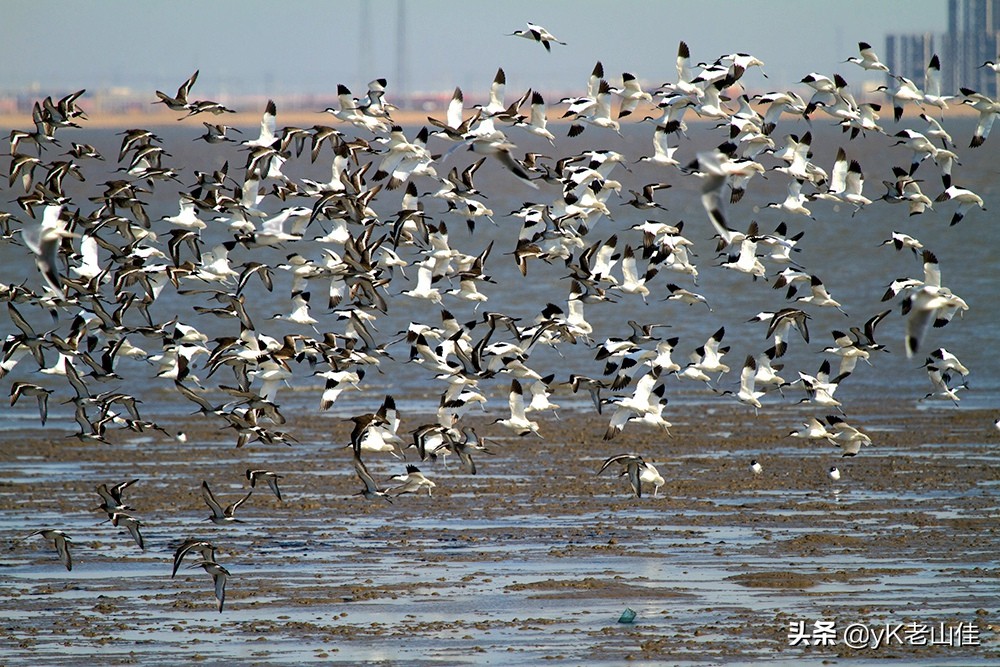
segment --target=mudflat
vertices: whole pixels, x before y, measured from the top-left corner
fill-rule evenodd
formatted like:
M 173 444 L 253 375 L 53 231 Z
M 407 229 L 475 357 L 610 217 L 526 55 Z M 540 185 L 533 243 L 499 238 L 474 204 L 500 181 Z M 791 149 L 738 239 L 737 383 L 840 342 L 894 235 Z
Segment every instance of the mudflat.
M 0 603 L 5 664 L 62 664 L 87 655 L 108 664 L 375 662 L 382 664 L 617 664 L 626 659 L 658 664 L 901 658 L 908 664 L 969 664 L 998 659 L 998 497 L 997 432 L 992 412 L 903 402 L 855 408 L 851 422 L 868 432 L 874 443 L 849 459 L 827 441 L 805 441 L 777 435 L 798 428 L 811 413 L 799 407 L 778 407 L 761 414 L 717 403 L 675 407 L 669 434 L 631 426 L 612 442 L 601 441 L 607 418 L 585 409 L 541 417 L 541 437 L 512 438 L 473 412 L 462 418 L 490 440 L 492 455 L 476 452 L 477 475 L 469 475 L 458 460 L 422 460 L 409 448 L 406 457 L 437 485 L 431 493 L 400 495 L 390 502 L 363 499 L 347 445 L 351 423 L 333 415 L 288 416 L 295 445 L 233 447 L 233 437 L 199 416 L 161 425 L 186 432 L 186 443 L 157 432 L 115 434 L 111 445 L 84 444 L 54 428 L 4 432 L 0 512 L 4 548 Z M 205 479 L 224 506 L 247 492 L 246 468 L 265 468 L 280 473 L 281 502 L 261 483 L 236 514 L 242 523 L 214 526 L 198 489 Z M 190 537 L 211 540 L 229 573 L 224 610 L 218 613 L 211 579 L 191 556 L 171 580 L 173 549 Z M 125 529 L 103 524 L 95 485 L 135 479 L 123 496 L 141 522 L 147 549 L 140 551 Z M 605 457 L 629 451 L 656 465 L 666 482 L 655 496 L 649 484 L 638 499 L 616 465 L 597 476 Z M 908 628 L 876 648 L 851 648 L 842 633 L 851 626 Z M 43 527 L 64 529 L 72 538 L 73 571 L 65 571 L 50 543 L 26 534 Z M 404 472 L 405 462 L 370 453 L 365 461 L 379 483 Z M 952 634 L 949 644 L 917 641 L 920 628 Z M 403 411 L 401 432 L 419 427 L 423 417 Z M 816 623 L 833 622 L 833 641 L 822 641 Z M 626 608 L 637 612 L 631 624 L 618 622 Z M 837 482 L 826 473 L 835 464 L 843 473 Z M 748 469 L 751 458 L 762 464 L 759 476 Z

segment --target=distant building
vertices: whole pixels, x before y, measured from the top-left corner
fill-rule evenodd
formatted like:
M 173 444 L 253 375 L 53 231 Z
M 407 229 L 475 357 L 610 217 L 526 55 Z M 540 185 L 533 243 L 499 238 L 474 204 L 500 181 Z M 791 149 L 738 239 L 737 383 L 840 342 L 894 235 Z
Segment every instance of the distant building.
M 935 53 L 939 56 L 942 70 L 942 89 L 945 94 L 958 94 L 959 87 L 966 87 L 994 97 L 998 96 L 997 76 L 991 69 L 979 67 L 986 61 L 996 61 L 1000 52 L 1000 0 L 948 0 L 948 15 L 946 31 L 941 33 L 890 34 L 886 36 L 885 50 L 881 57 L 892 73 L 909 78 L 922 88 L 927 64 Z

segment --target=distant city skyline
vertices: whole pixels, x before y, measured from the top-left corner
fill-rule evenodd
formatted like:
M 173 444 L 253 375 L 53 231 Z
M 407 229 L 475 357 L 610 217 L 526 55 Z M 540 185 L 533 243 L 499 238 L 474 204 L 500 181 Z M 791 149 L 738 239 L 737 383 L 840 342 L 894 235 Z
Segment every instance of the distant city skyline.
M 383 0 L 335 2 L 304 1 L 282 5 L 258 0 L 220 0 L 210 3 L 179 0 L 168 3 L 140 3 L 112 0 L 96 4 L 57 0 L 15 0 L 4 7 L 6 57 L 0 64 L 0 95 L 24 90 L 105 90 L 116 87 L 172 92 L 196 69 L 201 71 L 196 90 L 206 94 L 257 95 L 333 95 L 339 82 L 360 93 L 369 79 L 389 78 L 389 94 L 448 91 L 456 86 L 481 93 L 487 91 L 497 67 L 506 69 L 509 90 L 582 90 L 595 61 L 601 60 L 611 81 L 627 70 L 652 86 L 676 79 L 675 56 L 679 40 L 688 42 L 694 61 L 710 61 L 729 52 L 749 52 L 764 61 L 767 78 L 755 72 L 749 82 L 762 88 L 788 88 L 810 72 L 843 73 L 856 89 L 881 77 L 842 61 L 857 54 L 857 41 L 867 41 L 880 51 L 889 32 L 938 32 L 946 29 L 947 5 L 937 0 L 895 0 L 818 3 L 783 0 L 750 4 L 712 0 L 697 2 L 626 1 L 615 5 L 589 0 L 541 2 L 510 0 L 501 4 L 450 0 Z M 539 44 L 508 35 L 528 21 L 543 25 L 569 45 L 554 45 L 549 54 Z

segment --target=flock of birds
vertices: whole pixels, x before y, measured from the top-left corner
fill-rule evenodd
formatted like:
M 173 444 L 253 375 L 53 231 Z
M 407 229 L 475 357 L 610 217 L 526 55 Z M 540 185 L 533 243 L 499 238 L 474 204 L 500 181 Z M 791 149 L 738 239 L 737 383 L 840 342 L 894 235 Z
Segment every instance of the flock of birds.
M 651 428 L 668 435 L 665 409 L 670 382 L 694 383 L 757 411 L 789 390 L 818 412 L 790 436 L 839 446 L 843 456 L 856 456 L 872 439 L 846 421 L 837 388 L 887 346 L 876 340 L 876 328 L 892 309 L 833 333 L 815 372 L 783 368 L 783 356 L 796 337 L 808 343 L 811 311 L 842 308 L 821 279 L 795 260 L 807 231 L 792 232 L 796 221 L 813 220 L 809 205 L 831 202 L 854 209 L 900 203 L 914 216 L 951 201 L 953 226 L 984 201 L 952 179 L 959 150 L 941 121 L 930 114 L 957 102 L 981 113 L 971 147 L 984 143 L 1000 103 L 969 89 L 954 97 L 941 94 L 938 56 L 928 66 L 924 88 L 889 72 L 885 92 L 895 123 L 918 118 L 923 130 L 880 126 L 880 104 L 856 102 L 843 75 L 807 74 L 799 89 L 744 95 L 741 78 L 761 61 L 739 52 L 696 65 L 682 41 L 676 60 L 676 79 L 650 91 L 628 72 L 614 88 L 598 62 L 582 95 L 558 100 L 570 136 L 621 134 L 621 123 L 649 121 L 651 154 L 636 157 L 601 148 L 558 157 L 518 151 L 518 136 L 540 137 L 557 150 L 546 101 L 536 89 L 505 101 L 505 74 L 498 70 L 487 103 L 466 107 L 462 90 L 456 88 L 444 119 L 433 118 L 410 137 L 394 120 L 385 79 L 374 80 L 360 100 L 338 85 L 339 107 L 324 109 L 336 124 L 279 128 L 275 102 L 268 102 L 256 137 L 239 140 L 236 129 L 213 121 L 232 111 L 216 101 L 193 99 L 197 71 L 172 96 L 157 90 L 156 101 L 188 118 L 212 116 L 198 140 L 235 147 L 246 161 L 239 170 L 226 163 L 201 172 L 170 165 L 168 149 L 151 129 L 123 130 L 115 174 L 82 199 L 63 186 L 103 171 L 110 160 L 86 143 L 54 156 L 62 138 L 86 122 L 80 92 L 34 104 L 34 130 L 11 132 L 9 182 L 20 212 L 0 214 L 4 244 L 27 248 L 39 273 L 0 290 L 15 331 L 4 338 L 0 378 L 15 373 L 9 403 L 33 397 L 44 425 L 53 393 L 73 406 L 80 441 L 103 445 L 113 430 L 170 432 L 140 414 L 140 398 L 121 389 L 141 382 L 172 389 L 206 419 L 234 432 L 236 444 L 294 444 L 278 395 L 287 383 L 316 382 L 320 410 L 327 410 L 387 359 L 420 366 L 441 397 L 435 420 L 404 430 L 392 395 L 374 412 L 352 416 L 351 456 L 364 498 L 387 502 L 404 493 L 431 492 L 435 485 L 412 463 L 385 485 L 371 475 L 362 457 L 388 455 L 404 460 L 412 447 L 422 462 L 455 455 L 465 473 L 476 474 L 476 457 L 495 452 L 463 417 L 472 407 L 486 408 L 489 382 L 505 388 L 510 412 L 493 423 L 519 436 L 543 437 L 538 415 L 558 410 L 550 395 L 560 386 L 590 394 L 595 412 L 609 417 L 603 440 L 612 442 L 627 429 Z M 712 270 L 741 272 L 756 284 L 783 289 L 774 309 L 751 317 L 767 343 L 740 364 L 738 390 L 721 389 L 728 372 L 724 326 L 675 361 L 680 339 L 657 335 L 664 323 L 630 322 L 619 335 L 596 341 L 584 307 L 608 307 L 617 300 L 655 299 L 712 312 L 709 298 L 698 293 L 694 243 L 684 235 L 701 224 L 719 258 Z M 526 282 L 535 262 L 565 264 L 565 304 L 546 303 L 531 322 L 481 307 L 494 292 L 520 289 L 491 279 L 493 241 L 468 251 L 457 248 L 447 224 L 466 223 L 472 242 L 484 221 L 519 230 L 507 251 Z M 898 302 L 906 321 L 905 354 L 921 355 L 929 328 L 944 326 L 969 306 L 943 283 L 936 256 L 914 237 L 894 231 L 884 244 L 918 256 L 924 273 L 893 282 L 882 300 Z M 788 180 L 785 200 L 768 204 L 788 218 L 774 230 L 737 229 L 731 212 L 764 173 Z M 886 157 L 898 162 L 882 196 L 869 197 L 860 163 L 849 158 L 851 143 L 872 136 L 896 138 Z M 497 221 L 474 176 L 491 159 L 531 201 Z M 662 196 L 673 178 L 698 182 L 707 221 L 688 225 L 664 220 Z M 533 350 L 569 344 L 592 345 L 595 366 L 557 378 L 532 366 Z M 940 347 L 925 356 L 932 397 L 958 401 L 968 368 Z M 788 120 L 839 123 L 845 138 L 829 172 L 812 159 L 811 133 L 781 133 Z M 189 553 L 213 579 L 220 612 L 228 574 L 210 541 L 189 538 L 174 552 L 173 575 Z M 97 487 L 102 511 L 143 549 L 141 522 L 121 497 L 133 481 Z M 618 470 L 639 497 L 645 483 L 658 492 L 665 479 L 641 454 L 608 456 L 599 471 Z M 235 513 L 263 479 L 280 501 L 277 473 L 247 469 L 250 491 L 224 508 L 204 481 L 200 490 L 216 525 L 236 522 Z M 386 338 L 376 325 L 398 299 L 412 299 L 441 314 Z M 290 278 L 289 310 L 262 327 L 251 289 L 273 290 L 279 278 Z M 601 231 L 612 217 L 613 197 L 651 217 L 623 231 L 643 238 L 635 247 Z M 691 118 L 713 121 L 698 128 L 718 136 L 718 146 L 679 160 Z M 151 220 L 145 197 L 166 188 L 177 188 L 178 213 Z M 663 178 L 620 196 L 629 162 L 647 163 Z M 288 177 L 285 164 L 304 160 L 329 167 L 329 181 Z M 68 570 L 70 537 L 47 527 L 32 533 L 52 541 Z M 165 320 L 156 307 L 166 289 L 191 307 Z M 869 45 L 862 43 L 852 66 L 888 72 Z M 562 43 L 538 25 L 513 33 L 549 46 Z M 211 339 L 198 328 L 211 319 L 229 332 Z M 376 212 L 394 192 L 402 193 L 394 213 Z M 476 314 L 465 321 L 451 312 L 464 305 Z M 319 286 L 326 287 L 321 309 L 313 308 Z M 477 157 L 470 165 L 458 161 L 469 150 Z M 262 331 L 279 325 L 283 334 L 271 337 Z M 279 252 L 282 262 L 260 261 Z

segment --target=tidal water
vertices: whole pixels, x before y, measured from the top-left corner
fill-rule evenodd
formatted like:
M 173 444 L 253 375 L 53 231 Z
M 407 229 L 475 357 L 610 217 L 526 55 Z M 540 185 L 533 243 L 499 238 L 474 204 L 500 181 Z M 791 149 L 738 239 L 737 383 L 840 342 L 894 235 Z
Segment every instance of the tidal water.
M 873 539 L 893 530 L 920 531 L 907 512 L 919 506 L 943 521 L 996 517 L 996 482 L 940 494 L 932 484 L 908 489 L 855 488 L 844 493 L 784 488 L 689 496 L 679 524 L 660 506 L 627 509 L 645 555 L 555 557 L 576 540 L 592 545 L 620 538 L 622 507 L 589 512 L 533 511 L 541 483 L 521 467 L 507 479 L 502 456 L 484 470 L 490 492 L 465 489 L 469 505 L 495 503 L 510 510 L 442 516 L 427 497 L 389 518 L 379 510 L 326 518 L 321 507 L 333 497 L 314 496 L 273 531 L 239 526 L 232 538 L 246 561 L 234 565 L 234 603 L 217 618 L 207 576 L 198 569 L 199 608 L 191 610 L 163 591 L 163 562 L 135 555 L 128 542 L 94 537 L 94 515 L 68 515 L 43 503 L 0 513 L 0 527 L 12 553 L 0 561 L 8 591 L 22 597 L 3 605 L 9 637 L 25 643 L 16 654 L 56 665 L 63 653 L 59 635 L 102 613 L 94 599 L 103 594 L 125 610 L 118 637 L 86 653 L 170 665 L 173 650 L 222 662 L 237 660 L 274 664 L 323 660 L 333 644 L 344 665 L 364 660 L 487 664 L 514 646 L 517 660 L 614 663 L 630 639 L 613 624 L 629 597 L 555 598 L 537 605 L 510 591 L 556 577 L 632 578 L 655 592 L 638 596 L 640 617 L 664 634 L 673 625 L 704 629 L 700 640 L 717 647 L 728 639 L 714 624 L 719 617 L 763 619 L 780 630 L 792 614 L 817 613 L 816 599 L 825 597 L 832 608 L 898 605 L 904 618 L 928 604 L 934 616 L 965 618 L 995 591 L 995 582 L 981 572 L 991 565 L 992 542 L 960 558 L 931 562 L 883 553 L 872 579 L 826 580 L 809 592 L 748 589 L 728 579 L 737 571 L 786 565 L 767 546 L 771 539 L 794 540 L 800 532 Z M 728 208 L 730 226 L 743 231 L 754 220 L 765 233 L 786 222 L 790 235 L 803 232 L 794 260 L 821 279 L 846 312 L 810 307 L 810 344 L 791 333 L 783 374 L 789 381 L 818 370 L 834 330 L 846 330 L 889 308 L 875 335 L 888 351 L 870 353 L 836 393 L 849 420 L 856 411 L 866 430 L 879 434 L 907 428 L 884 404 L 909 404 L 920 413 L 1000 408 L 1000 357 L 993 352 L 1000 315 L 995 305 L 1000 246 L 1000 175 L 992 139 L 979 150 L 967 149 L 975 121 L 959 118 L 947 123 L 960 148 L 953 180 L 981 195 L 986 205 L 952 227 L 953 201 L 911 218 L 903 205 L 880 201 L 893 166 L 908 167 L 912 154 L 889 137 L 872 135 L 853 141 L 825 122 L 780 124 L 774 138 L 813 131 L 813 161 L 829 171 L 838 145 L 862 165 L 869 205 L 854 214 L 850 205 L 812 202 L 813 220 L 766 207 L 785 198 L 786 176 L 772 171 L 751 181 L 744 200 Z M 557 151 L 511 129 L 517 146 L 558 158 L 589 148 L 616 149 L 629 159 L 612 173 L 624 197 L 607 202 L 613 213 L 589 230 L 588 244 L 618 235 L 618 251 L 643 244 L 632 226 L 648 219 L 678 224 L 693 243 L 698 279 L 662 270 L 651 280 L 649 298 L 611 292 L 616 301 L 585 306 L 594 341 L 535 349 L 527 363 L 540 374 L 565 382 L 571 373 L 601 376 L 593 344 L 630 333 L 627 320 L 665 325 L 656 335 L 679 338 L 673 358 L 679 362 L 723 326 L 731 371 L 710 391 L 702 384 L 667 378 L 665 418 L 688 423 L 735 399 L 720 392 L 736 389 L 744 357 L 766 349 L 765 324 L 747 322 L 758 313 L 796 304 L 772 287 L 774 266 L 765 282 L 721 267 L 695 176 L 634 162 L 651 151 L 652 124 L 628 123 L 623 138 L 591 128 L 575 140 L 560 137 Z M 45 375 L 28 355 L 0 383 L 1 392 L 24 380 L 50 388 L 48 424 L 42 430 L 32 396 L 0 411 L 0 483 L 11 491 L 32 487 L 39 495 L 67 490 L 83 498 L 96 483 L 140 474 L 164 488 L 186 483 L 186 472 L 257 465 L 298 470 L 299 499 L 308 495 L 307 475 L 328 473 L 313 465 L 317 447 L 196 450 L 153 433 L 122 435 L 118 460 L 6 458 L 3 445 L 30 436 L 64 440 L 75 431 L 70 389 L 63 377 Z M 528 202 L 551 202 L 559 190 L 544 183 L 534 191 L 490 159 L 475 176 L 494 222 L 479 218 L 471 235 L 463 217 L 432 196 L 434 180 L 416 179 L 430 222 L 447 224 L 451 246 L 473 256 L 494 244 L 486 264 L 488 301 L 478 307 L 445 294 L 440 305 L 399 294 L 415 284 L 416 269 L 408 266 L 384 288 L 389 310 L 372 325 L 379 342 L 399 339 L 411 321 L 438 326 L 443 307 L 465 323 L 497 310 L 531 324 L 549 302 L 565 309 L 570 286 L 565 265 L 532 261 L 524 278 L 511 257 L 521 222 L 508 214 Z M 316 424 L 298 429 L 297 418 L 339 418 L 372 411 L 391 393 L 411 426 L 433 414 L 444 386 L 423 366 L 410 362 L 407 343 L 396 341 L 355 390 L 344 392 L 327 414 L 318 411 L 323 382 L 301 363 L 276 398 L 289 422 L 281 429 L 316 444 Z M 943 283 L 968 303 L 969 310 L 930 334 L 916 358 L 906 358 L 900 300 L 881 301 L 889 282 L 904 277 L 923 278 L 920 258 L 882 244 L 894 230 L 917 237 L 939 260 Z M 159 218 L 177 213 L 179 194 L 194 183 L 194 171 L 212 171 L 228 161 L 231 174 L 240 179 L 246 154 L 234 145 L 205 145 L 193 124 L 155 129 L 182 183 L 160 182 L 142 198 L 164 249 L 169 226 Z M 289 311 L 291 277 L 276 268 L 272 292 L 253 279 L 244 292 L 257 332 L 272 336 L 344 331 L 344 323 L 325 304 L 326 283 L 315 280 L 311 297 L 316 329 L 271 318 Z M 143 418 L 182 426 L 193 408 L 149 363 L 122 359 L 117 369 L 121 379 L 99 384 L 99 390 L 123 390 L 140 398 Z M 95 145 L 108 161 L 85 163 L 86 181 L 66 184 L 73 207 L 88 215 L 105 181 L 123 177 L 115 171 L 120 137 L 115 130 L 76 130 L 71 139 Z M 238 322 L 194 311 L 217 304 L 198 292 L 182 294 L 169 285 L 149 310 L 159 323 L 176 318 L 213 338 L 239 335 Z M 105 554 L 66 573 L 39 537 L 26 564 L 22 536 L 44 523 L 88 534 L 86 545 Z M 922 353 L 944 346 L 971 370 L 958 402 L 922 399 L 931 390 Z M 309 591 L 333 580 L 348 599 L 344 577 L 374 586 L 421 585 L 377 601 L 331 599 L 299 603 L 287 590 Z M 914 462 L 957 453 L 976 466 L 995 470 L 997 458 L 970 452 L 988 437 L 976 430 L 946 454 L 931 432 L 922 447 L 877 454 Z M 0 243 L 0 283 L 42 289 L 35 263 L 16 235 Z M 401 649 L 374 633 L 368 640 L 337 644 L 331 619 L 344 610 L 358 627 L 413 628 L 413 641 Z M 323 245 L 306 239 L 275 248 L 233 249 L 232 265 L 253 260 L 277 266 L 293 251 L 318 261 Z M 67 335 L 76 310 L 45 311 L 17 305 L 36 331 Z M 164 510 L 149 518 L 154 543 L 163 552 L 193 524 Z M 693 122 L 676 155 L 683 166 L 720 138 L 708 124 Z M 327 149 L 313 165 L 305 153 L 284 168 L 291 179 L 328 180 L 331 155 Z M 773 521 L 799 522 L 768 534 L 719 516 L 759 507 Z M 502 375 L 480 385 L 489 400 L 484 418 L 506 417 L 509 378 Z M 865 568 L 848 549 L 814 553 L 808 571 Z M 667 210 L 638 210 L 625 204 L 630 190 L 655 181 L 671 185 L 656 196 Z M 726 437 L 739 435 L 739 422 L 718 431 L 718 449 L 690 455 L 700 462 L 754 456 L 750 449 L 729 450 Z M 700 292 L 712 307 L 664 301 L 668 282 Z M 589 396 L 561 392 L 562 419 L 594 411 Z M 764 410 L 791 410 L 804 393 L 794 386 L 764 398 Z M 931 199 L 943 190 L 937 168 L 928 160 L 914 174 Z M 382 190 L 372 204 L 382 220 L 393 220 L 402 192 Z M 12 201 L 21 194 L 17 185 L 0 190 L 1 208 L 30 226 L 30 218 Z M 203 250 L 234 237 L 230 229 L 211 222 L 202 235 Z M 231 380 L 225 369 L 210 377 L 201 357 L 191 371 L 210 389 Z M 737 658 L 749 661 L 772 654 L 742 635 Z M 469 165 L 476 156 L 460 150 L 440 162 L 437 173 Z M 281 579 L 283 589 L 250 597 L 247 588 Z M 247 638 L 270 629 L 276 644 L 258 649 Z M 0 311 L 0 335 L 18 333 L 5 310 Z M 262 207 L 276 215 L 282 206 L 294 203 L 268 197 Z M 593 469 L 607 455 L 595 430 Z M 454 621 L 476 619 L 497 625 L 487 632 Z M 236 497 L 241 479 L 220 486 L 220 495 Z M 930 604 L 927 590 L 946 585 L 949 594 Z M 775 456 L 800 457 L 788 443 L 774 446 Z M 445 154 L 451 144 L 431 138 L 431 151 Z M 694 645 L 674 660 L 698 662 Z M 419 545 L 420 558 L 407 556 L 407 539 Z M 399 248 L 404 260 L 419 258 L 417 248 Z M 34 623 L 41 629 L 34 650 L 28 634 Z M 388 463 L 373 462 L 374 472 L 391 474 Z M 338 472 L 355 486 L 349 462 Z M 319 451 L 327 455 L 343 443 L 324 443 Z M 898 127 L 923 128 L 907 116 Z M 317 219 L 306 237 L 323 235 Z M 689 462 L 678 458 L 674 471 L 681 475 Z M 188 281 L 186 290 L 213 288 Z M 261 525 L 264 509 L 249 513 Z M 671 603 L 656 597 L 669 587 Z M 364 563 L 351 562 L 364 546 Z M 517 440 L 499 431 L 502 444 Z

